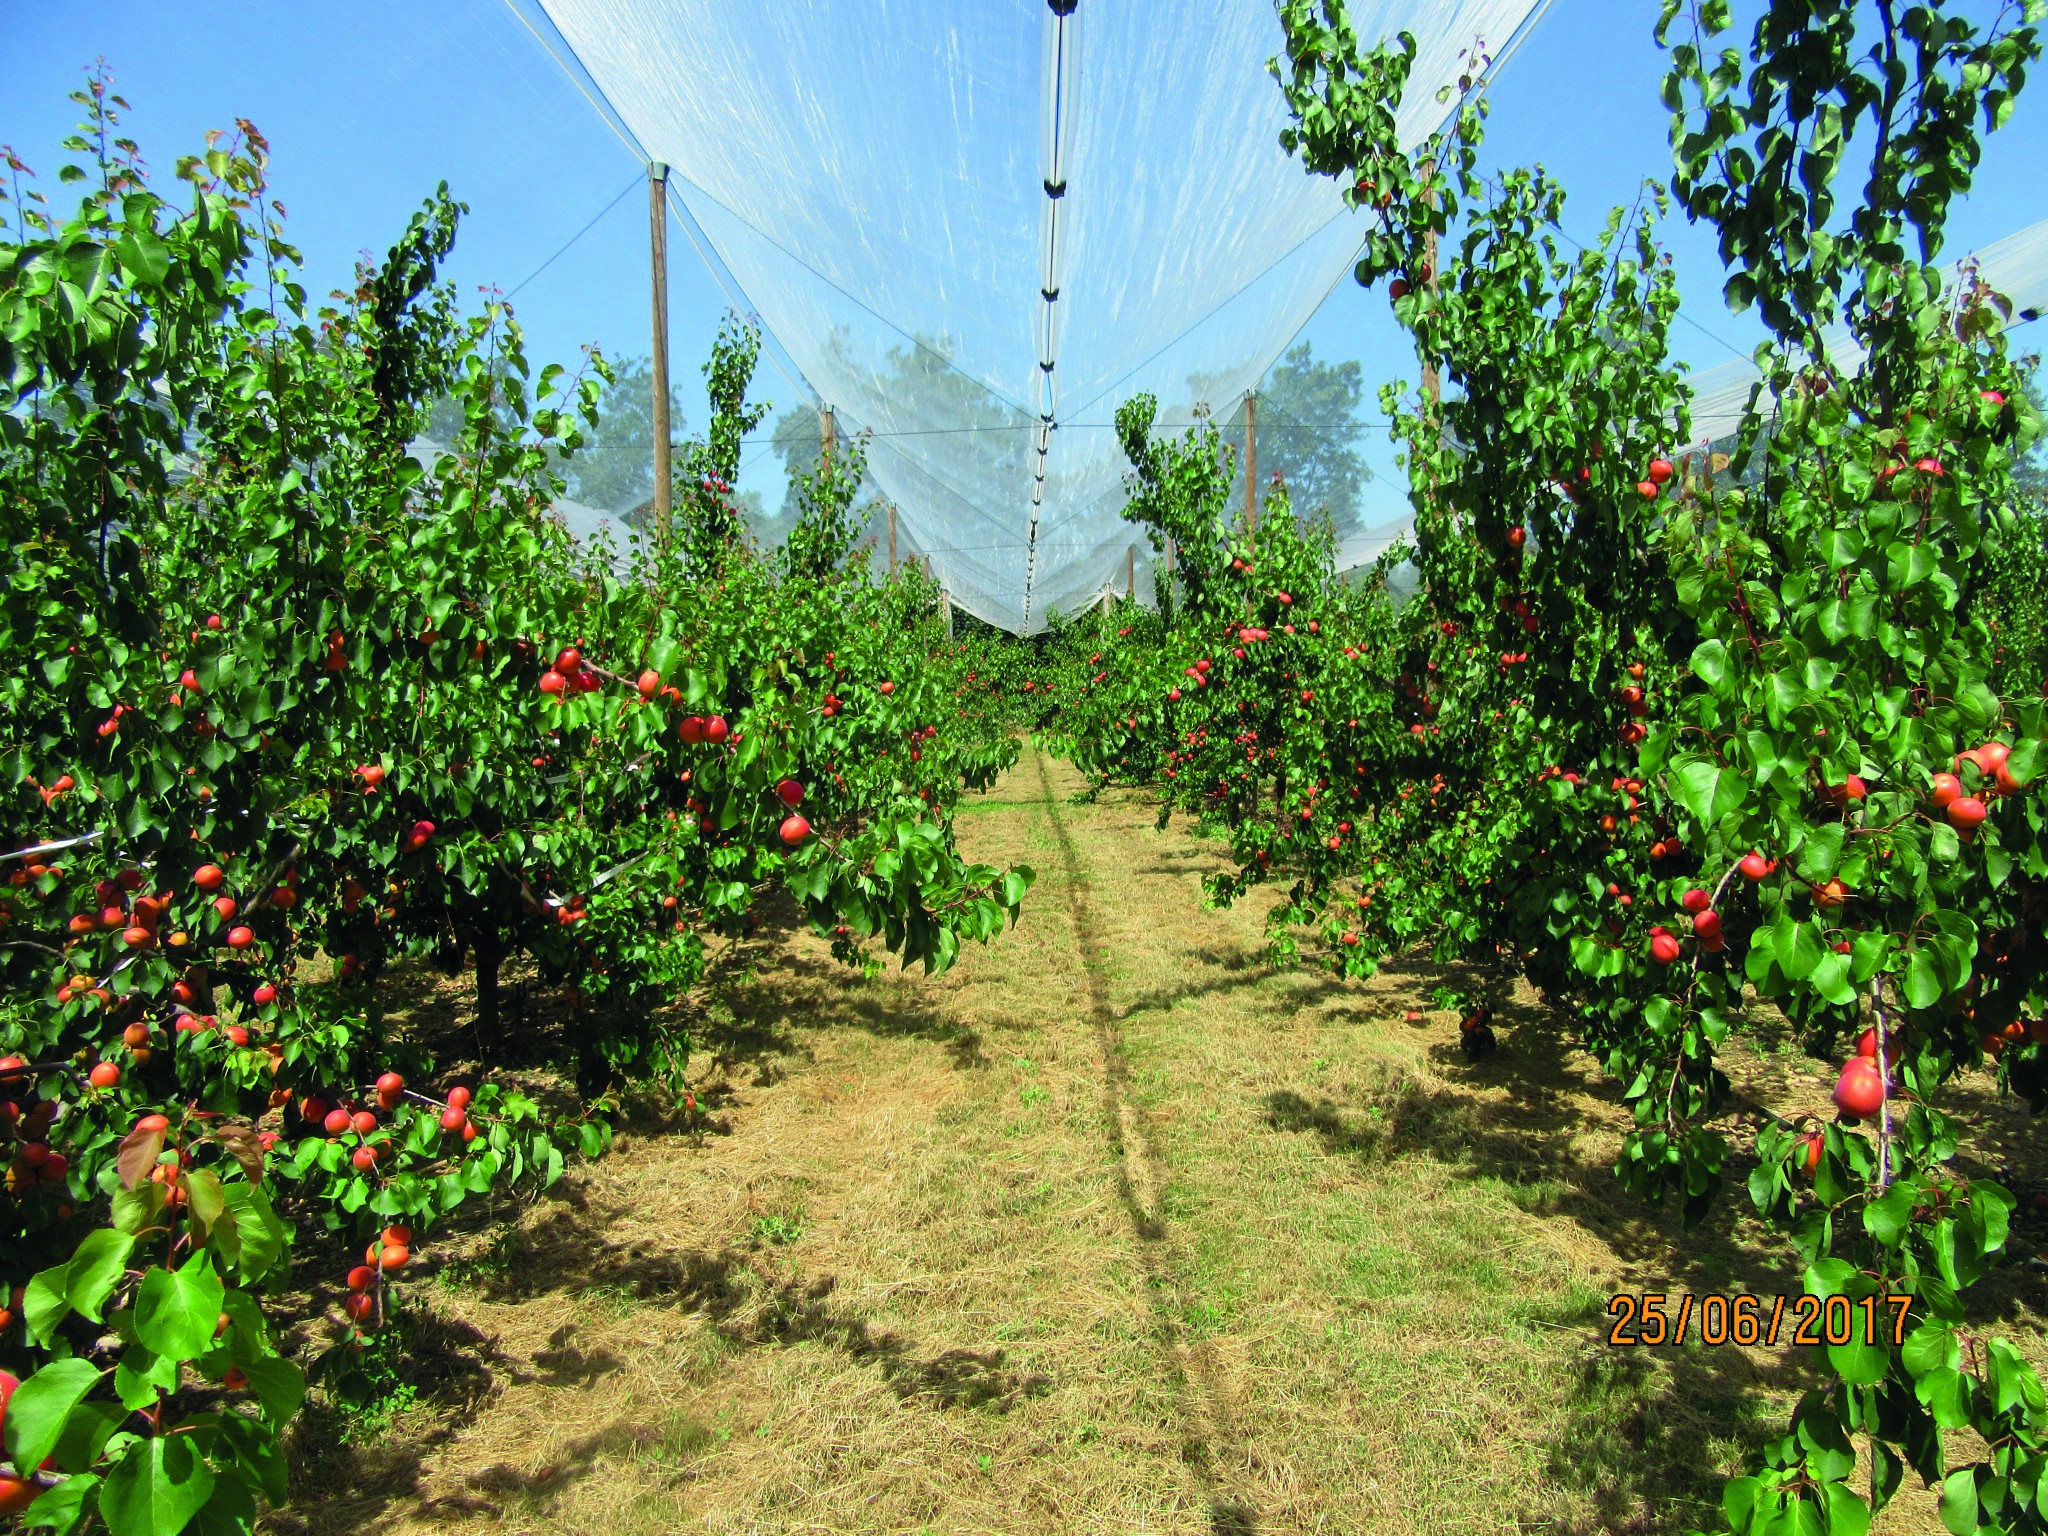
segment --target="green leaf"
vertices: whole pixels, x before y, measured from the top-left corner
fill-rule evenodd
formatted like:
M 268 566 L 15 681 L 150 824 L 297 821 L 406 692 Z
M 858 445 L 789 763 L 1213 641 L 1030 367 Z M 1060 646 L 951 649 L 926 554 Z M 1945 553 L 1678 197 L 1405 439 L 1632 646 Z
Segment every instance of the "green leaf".
M 2044 756 L 2048 754 L 2048 739 L 2028 737 L 2013 745 L 2006 763 L 2007 774 L 2023 786 L 2029 784 L 2039 774 Z
M 1902 982 L 1902 990 L 1909 1006 L 1918 1009 L 1928 1009 L 1938 1003 L 1947 990 L 1938 959 L 1923 946 L 1910 952 Z
M 17 1387 L 9 1401 L 0 1438 L 8 1458 L 18 1467 L 38 1468 L 56 1447 L 71 1411 L 101 1378 L 102 1373 L 87 1360 L 73 1358 L 49 1362 Z
M 101 1321 L 105 1302 L 125 1274 L 135 1241 L 132 1236 L 112 1228 L 101 1228 L 92 1232 L 80 1243 L 67 1268 L 67 1294 L 70 1307 L 93 1322 Z
M 1753 1477 L 1730 1479 L 1723 1492 L 1723 1511 L 1730 1529 L 1738 1532 L 1750 1530 L 1751 1518 L 1761 1487 L 1758 1479 Z
M 266 1419 L 279 1431 L 297 1411 L 305 1395 L 306 1385 L 303 1373 L 295 1363 L 277 1356 L 266 1356 L 252 1361 L 244 1367 L 244 1374 L 262 1406 Z
M 208 1169 L 196 1168 L 187 1171 L 186 1180 L 191 1219 L 201 1229 L 210 1228 L 219 1221 L 226 1209 L 223 1187 L 219 1178 Z
M 1850 979 L 1850 956 L 1829 951 L 1821 956 L 1809 978 L 1810 984 L 1826 1001 L 1837 1006 L 1846 1006 L 1857 998 L 1856 990 Z
M 1812 695 L 1800 687 L 1788 673 L 1779 671 L 1769 674 L 1766 696 L 1767 713 L 1774 727 L 1784 729 L 1790 715 L 1814 702 Z
M 1856 1267 L 1845 1259 L 1829 1257 L 1821 1259 L 1808 1266 L 1802 1277 L 1804 1289 L 1807 1294 L 1824 1299 L 1831 1296 L 1848 1294 L 1858 1275 Z
M 96 1464 L 109 1440 L 128 1418 L 130 1411 L 118 1401 L 90 1398 L 76 1405 L 66 1421 L 64 1431 L 53 1453 L 57 1466 L 69 1473 L 83 1473 Z
M 1674 796 L 1702 827 L 1710 827 L 1741 804 L 1746 797 L 1746 788 L 1742 776 L 1699 756 L 1676 760 L 1669 774 L 1670 787 Z
M 1970 977 L 1978 940 L 1976 923 L 1964 914 L 1946 910 L 1936 910 L 1927 914 L 1927 920 L 1939 936 L 1929 945 L 1941 967 L 1945 990 L 1953 991 L 1965 985 Z
M 69 1267 L 67 1263 L 36 1273 L 25 1288 L 23 1307 L 28 1335 L 38 1345 L 47 1346 L 57 1327 L 70 1312 L 68 1292 Z
M 170 248 L 159 238 L 146 230 L 130 229 L 118 242 L 116 250 L 122 265 L 129 275 L 142 286 L 155 287 L 161 285 L 168 273 L 171 260 Z
M 1906 1337 L 1901 1350 L 1902 1361 L 1911 1375 L 1919 1377 L 1939 1368 L 1956 1366 L 1960 1359 L 1960 1345 L 1953 1328 L 1940 1323 L 1928 1322 L 1917 1327 Z
M 1944 1480 L 1939 1502 L 1939 1513 L 1944 1526 L 1955 1536 L 1972 1536 L 1979 1528 L 1979 1505 L 1976 1488 L 1974 1467 L 1963 1467 L 1949 1474 Z
M 174 1536 L 183 1531 L 212 1495 L 216 1478 L 197 1452 L 192 1435 L 162 1435 L 134 1442 L 107 1473 L 98 1504 L 112 1536 Z
M 1730 658 L 1726 645 L 1718 639 L 1708 639 L 1696 647 L 1690 659 L 1691 670 L 1717 695 L 1725 695 L 1730 675 Z
M 1916 1185 L 1904 1182 L 1895 1182 L 1881 1199 L 1865 1204 L 1862 1216 L 1865 1229 L 1877 1242 L 1888 1248 L 1896 1245 L 1900 1235 L 1910 1224 L 1912 1211 L 1920 1193 Z
M 1935 1318 L 1954 1324 L 1961 1324 L 1965 1314 L 1954 1289 L 1935 1275 L 1923 1272 L 1915 1281 L 1914 1290 L 1925 1312 Z
M 1871 1522 L 1870 1506 L 1842 1481 L 1827 1481 L 1820 1486 L 1820 1496 L 1826 1511 L 1826 1536 L 1866 1536 Z
M 204 1352 L 210 1345 L 222 1306 L 224 1287 L 213 1266 L 211 1256 L 203 1250 L 194 1254 L 180 1270 L 153 1268 L 144 1276 L 136 1301 L 135 1324 L 138 1337 L 153 1353 L 174 1360 L 189 1360 Z
M 1847 1345 L 1827 1345 L 1826 1350 L 1830 1363 L 1843 1381 L 1853 1386 L 1870 1386 L 1884 1379 L 1889 1365 L 1888 1349 L 1882 1342 L 1872 1343 L 1862 1337 L 1859 1331 Z M 1860 1311 L 1854 1320 L 1859 1327 L 1862 1320 Z
M 1798 981 L 1807 979 L 1830 952 L 1813 923 L 1796 923 L 1787 915 L 1782 915 L 1772 934 L 1779 967 L 1790 980 Z
M 290 1231 L 274 1209 L 263 1189 L 254 1184 L 240 1181 L 223 1186 L 225 1203 L 234 1216 L 239 1243 L 236 1272 L 243 1281 L 258 1280 L 273 1267 L 284 1253 L 290 1238 Z
M 1837 873 L 1841 860 L 1847 831 L 1843 824 L 1836 822 L 1813 829 L 1802 842 L 1798 852 L 1797 873 L 1810 882 L 1823 882 Z
M 76 1527 L 86 1512 L 87 1501 L 99 1484 L 99 1478 L 89 1473 L 71 1476 L 41 1494 L 22 1520 L 23 1530 L 50 1529 L 62 1536 Z
M 2031 1414 L 2041 1411 L 2043 1391 L 2039 1378 L 2028 1363 L 2006 1341 L 1993 1339 L 1986 1346 L 1987 1378 L 1993 1388 L 1995 1410 L 2003 1416 L 2024 1404 Z
M 133 1236 L 154 1227 L 165 1203 L 166 1197 L 162 1185 L 145 1182 L 133 1187 L 125 1187 L 115 1193 L 112 1203 L 112 1220 L 116 1228 Z
M 131 1410 L 144 1410 L 153 1406 L 161 1393 L 176 1390 L 180 1380 L 181 1362 L 175 1358 L 159 1356 L 138 1342 L 123 1351 L 114 1373 L 115 1390 L 120 1402 Z
M 189 1527 L 199 1536 L 245 1536 L 253 1527 L 257 1511 L 254 1496 L 243 1477 L 232 1473 L 217 1479 L 212 1494 Z
M 1830 567 L 1838 570 L 1855 564 L 1861 559 L 1865 549 L 1865 543 L 1859 532 L 1853 526 L 1827 530 L 1821 537 L 1821 547 Z
M 1958 857 L 1960 852 L 1960 840 L 1956 829 L 1944 820 L 1933 825 L 1929 832 L 1929 857 L 1938 864 L 1952 864 Z
M 1801 1411 L 1794 1417 L 1795 1438 L 1805 1453 L 1805 1462 L 1809 1475 L 1821 1481 L 1836 1480 L 1850 1475 L 1856 1467 L 1856 1453 L 1848 1438 L 1842 1423 L 1827 1411 Z
M 1970 1421 L 1964 1379 L 1955 1366 L 1943 1365 L 1932 1368 L 1917 1380 L 1914 1386 L 1915 1396 L 1942 1428 L 1958 1428 L 1966 1426 Z
M 1896 1495 L 1903 1479 L 1904 1463 L 1897 1451 L 1881 1440 L 1873 1440 L 1874 1457 L 1871 1470 L 1874 1508 L 1881 1509 Z

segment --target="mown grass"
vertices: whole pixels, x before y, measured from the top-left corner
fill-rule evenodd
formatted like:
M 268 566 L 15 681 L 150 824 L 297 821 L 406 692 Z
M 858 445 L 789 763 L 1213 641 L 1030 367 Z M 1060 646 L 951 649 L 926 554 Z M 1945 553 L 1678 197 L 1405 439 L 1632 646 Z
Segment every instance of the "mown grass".
M 1604 1304 L 1614 1290 L 1784 1289 L 1794 1282 L 1781 1250 L 1729 1200 L 1697 1233 L 1623 1195 L 1608 1169 L 1623 1124 L 1609 1087 L 1526 997 L 1503 1011 L 1499 1054 L 1467 1065 L 1447 1014 L 1405 1022 L 1442 973 L 1402 966 L 1364 986 L 1263 964 L 1257 910 L 1204 912 L 1198 894 L 1214 845 L 1153 829 L 1150 811 L 1128 798 L 1077 806 L 1065 767 L 1030 753 L 961 827 L 976 857 L 1036 864 L 1040 877 L 1019 928 L 942 979 L 850 977 L 804 936 L 774 937 L 735 959 L 697 1075 L 710 1133 L 630 1128 L 619 1150 L 470 1254 L 428 1243 L 412 1304 L 436 1323 L 428 1342 L 467 1368 L 427 1363 L 410 1407 L 349 1434 L 324 1418 L 300 1446 L 299 1504 L 271 1522 L 287 1531 L 712 1532 L 1681 1532 L 1709 1519 L 1720 1475 L 1782 1419 L 1809 1366 L 1790 1351 L 1609 1349 Z M 2026 1334 L 2048 1294 L 2023 1273 L 1998 1294 L 2004 1324 Z M 1816 1076 L 1811 1062 L 1766 1049 L 1753 1066 L 1774 1091 Z M 1887 1514 L 1886 1531 L 1938 1528 L 1918 1493 Z

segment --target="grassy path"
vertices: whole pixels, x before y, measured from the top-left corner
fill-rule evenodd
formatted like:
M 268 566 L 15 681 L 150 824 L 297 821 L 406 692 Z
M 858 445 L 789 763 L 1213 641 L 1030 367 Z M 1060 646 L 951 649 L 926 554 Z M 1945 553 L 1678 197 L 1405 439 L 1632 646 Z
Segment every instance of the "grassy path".
M 1408 1024 L 1436 972 L 1394 972 L 1359 987 L 1311 970 L 1275 975 L 1260 959 L 1257 911 L 1204 912 L 1198 883 L 1217 855 L 1129 800 L 1077 805 L 1067 765 L 1032 753 L 962 817 L 962 840 L 978 858 L 1033 863 L 1040 876 L 1018 929 L 939 979 L 850 977 L 805 935 L 759 946 L 699 1067 L 709 1135 L 645 1129 L 528 1214 L 512 1237 L 415 1283 L 409 1355 L 381 1427 L 314 1421 L 303 1439 L 302 1504 L 277 1529 L 542 1532 L 1257 1532 L 1680 1531 L 1699 1519 L 1742 1424 L 1801 1381 L 1795 1360 L 1734 1349 L 1616 1350 L 1604 1346 L 1603 1301 L 1612 1290 L 1781 1289 L 1786 1275 L 1750 1268 L 1727 1226 L 1683 1240 L 1620 1196 L 1607 1169 L 1619 1117 L 1532 1009 L 1509 1010 L 1498 1056 L 1468 1067 L 1447 1015 Z

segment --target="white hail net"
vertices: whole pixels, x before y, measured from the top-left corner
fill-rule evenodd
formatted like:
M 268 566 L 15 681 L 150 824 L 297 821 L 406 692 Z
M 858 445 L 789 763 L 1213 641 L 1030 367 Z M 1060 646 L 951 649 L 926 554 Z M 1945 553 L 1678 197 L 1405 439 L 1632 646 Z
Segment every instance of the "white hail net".
M 1123 586 L 1133 544 L 1140 593 L 1150 592 L 1150 554 L 1120 515 L 1126 466 L 1111 424 L 1117 405 L 1141 391 L 1156 394 L 1165 427 L 1185 426 L 1200 404 L 1227 416 L 1353 264 L 1364 230 L 1330 179 L 1309 176 L 1278 148 L 1285 104 L 1264 63 L 1282 47 L 1272 0 L 1083 0 L 1062 18 L 1043 0 L 851 0 L 831 5 L 749 5 L 730 0 L 538 0 L 584 77 L 644 156 L 670 165 L 672 196 L 844 432 L 869 432 L 870 480 L 897 510 L 901 553 L 920 555 L 962 608 L 1025 633 Z M 1535 0 L 1379 0 L 1350 6 L 1362 37 L 1413 32 L 1420 49 L 1400 126 L 1413 144 L 1443 118 L 1438 91 L 1465 71 L 1475 46 L 1499 54 Z
M 2011 323 L 2031 321 L 2048 302 L 2048 221 L 2042 221 L 2001 239 L 1942 269 L 1945 284 L 1953 286 L 1962 270 L 1969 269 L 2012 306 Z M 1691 376 L 1690 424 L 1697 443 L 1720 442 L 1737 432 L 1762 373 L 1749 360 L 1737 358 Z M 1864 356 L 1845 325 L 1836 324 L 1822 331 L 1823 351 L 1838 367 L 1854 369 Z

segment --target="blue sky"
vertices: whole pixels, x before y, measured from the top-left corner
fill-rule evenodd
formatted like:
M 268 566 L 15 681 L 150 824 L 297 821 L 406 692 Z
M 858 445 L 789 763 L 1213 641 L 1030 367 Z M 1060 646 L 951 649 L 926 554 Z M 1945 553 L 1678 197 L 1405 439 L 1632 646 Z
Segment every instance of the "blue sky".
M 134 109 L 127 124 L 159 171 L 236 117 L 252 118 L 271 140 L 276 193 L 290 208 L 289 236 L 304 250 L 316 289 L 343 283 L 360 252 L 382 253 L 420 199 L 443 177 L 471 207 L 449 273 L 466 292 L 486 283 L 513 289 L 535 359 L 573 362 L 585 341 L 622 355 L 647 350 L 647 204 L 637 161 L 503 0 L 179 0 L 0 1 L 0 37 L 11 87 L 0 104 L 0 137 L 37 169 L 53 198 L 59 144 L 77 113 L 65 96 L 94 57 L 105 57 Z M 1497 79 L 1487 153 L 1496 164 L 1541 161 L 1571 191 L 1563 227 L 1580 240 L 1595 234 L 1607 209 L 1669 166 L 1652 0 L 1557 0 Z M 2038 84 L 2005 130 L 1988 141 L 1977 189 L 1953 217 L 1948 255 L 1958 255 L 2048 215 L 2048 189 L 2038 171 L 2048 150 L 2048 105 Z M 1752 321 L 1725 312 L 1710 238 L 1674 219 L 1667 231 L 1688 305 L 1673 340 L 1679 357 L 1702 368 L 1748 351 L 1760 335 Z M 1413 359 L 1379 296 L 1345 281 L 1304 330 L 1320 355 L 1361 358 L 1369 381 L 1410 375 Z M 692 427 L 702 425 L 695 370 L 728 299 L 677 225 L 671 224 L 671 349 Z M 742 482 L 779 501 L 778 463 L 755 449 Z M 1377 506 L 1398 516 L 1401 492 L 1376 433 Z M 784 408 L 800 396 L 792 381 L 764 365 L 758 391 Z M 594 217 L 598 223 L 536 276 L 534 271 Z

